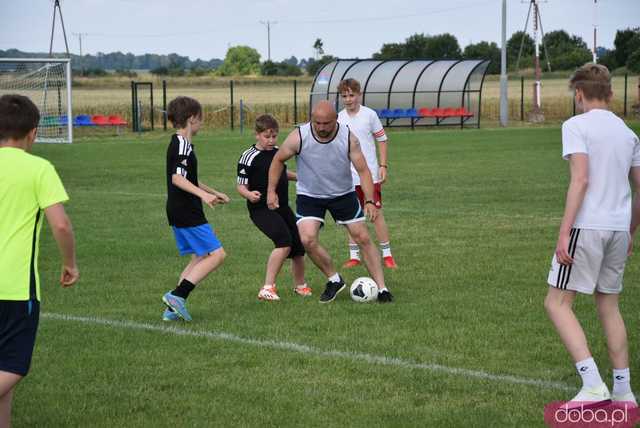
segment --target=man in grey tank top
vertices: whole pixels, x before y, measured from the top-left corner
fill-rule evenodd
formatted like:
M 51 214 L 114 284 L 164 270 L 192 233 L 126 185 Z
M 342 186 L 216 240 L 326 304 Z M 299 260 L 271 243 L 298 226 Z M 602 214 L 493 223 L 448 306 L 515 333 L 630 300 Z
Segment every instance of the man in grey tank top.
M 318 238 L 320 229 L 324 223 L 325 214 L 327 210 L 338 224 L 344 225 L 361 249 L 365 264 L 371 276 L 378 286 L 378 301 L 384 303 L 393 301 L 393 297 L 385 284 L 380 255 L 369 235 L 368 229 L 364 222 L 367 218 L 373 222 L 379 212 L 373 200 L 373 181 L 358 140 L 347 127 L 338 123 L 336 109 L 327 101 L 321 101 L 313 109 L 311 122 L 304 124 L 289 134 L 273 158 L 269 172 L 269 182 L 267 192 L 267 204 L 270 209 L 277 209 L 279 205 L 276 186 L 286 161 L 296 155 L 297 169 L 296 214 L 298 228 L 303 245 L 314 263 L 329 278 L 325 289 L 320 298 L 321 303 L 330 303 L 345 286 L 344 280 L 337 271 L 327 250 L 320 245 Z M 360 177 L 365 199 L 364 207 L 360 206 L 351 177 L 350 164 L 353 164 Z

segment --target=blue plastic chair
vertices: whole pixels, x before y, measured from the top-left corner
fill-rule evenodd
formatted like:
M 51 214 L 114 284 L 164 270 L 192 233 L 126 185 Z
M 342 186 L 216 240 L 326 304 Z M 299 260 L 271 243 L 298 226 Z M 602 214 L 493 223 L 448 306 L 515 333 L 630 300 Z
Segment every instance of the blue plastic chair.
M 393 110 L 392 115 L 393 118 L 403 118 L 407 117 L 406 114 L 405 110 L 400 108 L 398 108 Z
M 382 109 L 381 111 L 380 109 L 379 116 L 381 118 L 392 118 L 393 116 L 393 114 L 391 110 L 387 109 Z
M 77 115 L 74 121 L 74 126 L 80 127 L 87 126 L 97 126 L 91 121 L 91 116 L 87 115 Z
M 414 118 L 419 117 L 419 115 L 415 108 L 410 108 L 405 111 L 405 116 L 410 118 Z

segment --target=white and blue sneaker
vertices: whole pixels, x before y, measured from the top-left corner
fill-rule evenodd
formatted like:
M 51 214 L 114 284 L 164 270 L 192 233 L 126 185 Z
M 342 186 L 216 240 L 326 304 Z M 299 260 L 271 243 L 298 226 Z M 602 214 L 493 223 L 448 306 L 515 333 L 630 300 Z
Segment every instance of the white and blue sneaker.
M 178 321 L 180 320 L 180 316 L 174 311 L 167 307 L 163 313 L 162 318 L 163 321 Z
M 162 299 L 165 304 L 172 309 L 182 318 L 186 321 L 192 321 L 192 318 L 186 308 L 186 299 L 174 295 L 170 292 L 168 292 L 163 295 Z

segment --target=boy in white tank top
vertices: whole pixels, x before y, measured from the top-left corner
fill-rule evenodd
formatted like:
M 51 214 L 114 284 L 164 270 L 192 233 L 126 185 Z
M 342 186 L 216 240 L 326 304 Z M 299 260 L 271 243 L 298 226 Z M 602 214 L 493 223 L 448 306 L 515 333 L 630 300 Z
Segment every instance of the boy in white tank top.
M 616 116 L 607 109 L 612 94 L 609 73 L 605 66 L 593 64 L 587 64 L 577 70 L 569 82 L 575 92 L 576 106 L 585 112 L 566 121 L 562 127 L 563 158 L 569 160 L 571 178 L 556 248 L 548 278 L 549 289 L 545 301 L 545 308 L 561 339 L 574 361 L 583 382 L 580 392 L 567 404 L 569 408 L 603 405 L 611 400 L 632 406 L 637 404 L 630 386 L 628 349 L 625 325 L 620 313 L 618 305 L 626 259 L 631 249 L 633 236 L 640 220 L 640 202 L 637 191 L 640 187 L 640 148 L 638 137 Z M 594 294 L 599 315 L 606 337 L 613 370 L 613 389 L 611 394 L 601 378 L 596 364 L 591 355 L 584 332 L 572 309 L 576 293 Z M 629 177 L 633 180 L 636 193 L 632 207 Z

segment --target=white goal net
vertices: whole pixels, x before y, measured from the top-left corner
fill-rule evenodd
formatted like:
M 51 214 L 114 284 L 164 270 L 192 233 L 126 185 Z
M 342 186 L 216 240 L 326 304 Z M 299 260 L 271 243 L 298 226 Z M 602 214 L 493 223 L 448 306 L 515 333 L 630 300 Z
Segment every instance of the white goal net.
M 73 126 L 71 94 L 71 74 L 70 59 L 62 59 L 0 58 L 0 96 L 7 94 L 19 94 L 29 97 L 40 110 L 40 122 L 38 127 L 37 142 L 59 143 L 71 143 Z

